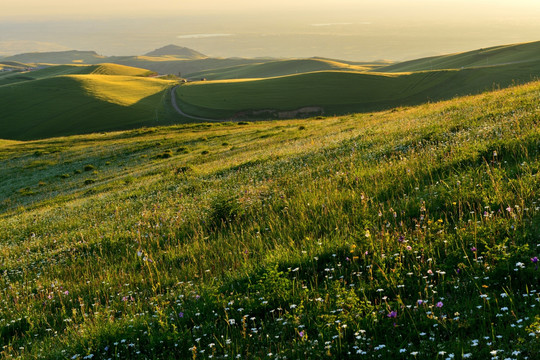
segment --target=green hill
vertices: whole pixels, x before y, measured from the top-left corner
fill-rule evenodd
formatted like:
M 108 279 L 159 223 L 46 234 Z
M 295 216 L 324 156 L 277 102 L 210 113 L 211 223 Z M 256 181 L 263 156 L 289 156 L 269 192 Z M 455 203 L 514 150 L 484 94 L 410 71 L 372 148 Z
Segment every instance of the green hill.
M 540 346 L 540 189 L 539 184 L 540 162 L 540 82 L 524 86 L 402 110 L 317 119 L 234 124 L 195 124 L 29 141 L 0 147 L 0 347 L 4 358 L 35 359 L 370 359 L 537 359 Z M 83 80 L 74 76 L 61 78 L 64 87 Z
M 376 72 L 405 72 L 444 69 L 457 69 L 475 67 L 480 67 L 498 65 L 504 65 L 514 63 L 534 61 L 540 61 L 540 42 L 524 43 L 498 46 L 461 53 L 424 58 L 400 63 L 377 69 Z
M 99 64 L 97 65 L 65 65 L 49 66 L 36 70 L 12 73 L 8 73 L 1 77 L 0 78 L 0 86 L 7 85 L 19 82 L 45 79 L 64 75 L 89 74 L 112 75 L 135 76 L 147 76 L 155 74 L 155 73 L 149 70 L 114 64 Z
M 252 78 L 264 78 L 281 76 L 302 73 L 318 71 L 340 70 L 347 71 L 356 71 L 360 72 L 372 69 L 378 65 L 352 65 L 345 63 L 331 60 L 315 59 L 292 59 L 290 60 L 276 60 L 263 62 L 254 64 L 240 65 L 231 67 L 208 70 L 200 72 L 186 74 L 185 77 L 193 79 L 205 78 L 209 80 L 235 79 Z
M 166 56 L 172 56 L 176 57 L 180 59 L 190 60 L 207 58 L 207 56 L 201 53 L 191 49 L 185 47 L 181 47 L 176 45 L 168 45 L 145 54 L 145 56 L 155 57 Z
M 29 64 L 32 63 L 61 64 L 69 64 L 73 63 L 88 64 L 95 64 L 105 62 L 105 57 L 100 55 L 93 51 L 80 51 L 72 50 L 70 51 L 46 52 L 37 52 L 20 54 L 4 58 L 3 61 L 15 61 Z
M 0 87 L 0 106 L 2 113 L 0 120 L 0 133 L 3 139 L 27 139 L 44 138 L 54 136 L 123 129 L 159 124 L 165 121 L 160 115 L 167 89 L 172 85 L 169 81 L 130 76 L 86 75 L 68 75 L 44 78 L 40 80 L 26 81 Z M 86 71 L 90 69 L 81 67 Z M 100 66 L 97 70 L 104 69 Z
M 197 82 L 182 85 L 177 91 L 177 97 L 183 111 L 190 115 L 219 119 L 250 117 L 297 117 L 294 111 L 303 108 L 313 108 L 312 113 L 341 114 L 350 112 L 369 111 L 419 104 L 425 102 L 452 98 L 456 96 L 479 93 L 499 86 L 506 87 L 516 83 L 531 81 L 540 75 L 540 61 L 499 66 L 459 70 L 447 70 L 397 74 L 338 72 L 318 72 L 260 80 Z

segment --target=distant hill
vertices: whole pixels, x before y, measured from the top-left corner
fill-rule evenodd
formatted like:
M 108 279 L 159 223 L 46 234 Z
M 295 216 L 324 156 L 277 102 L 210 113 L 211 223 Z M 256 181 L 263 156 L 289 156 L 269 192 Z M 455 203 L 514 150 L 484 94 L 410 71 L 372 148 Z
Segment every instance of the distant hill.
M 447 99 L 463 95 L 476 94 L 499 87 L 506 87 L 516 83 L 523 83 L 536 79 L 540 73 L 540 60 L 505 65 L 457 70 L 441 70 L 393 74 L 341 71 L 323 71 L 265 79 L 209 81 L 188 83 L 179 87 L 177 94 L 182 110 L 187 114 L 199 117 L 215 119 L 264 118 L 288 118 L 297 117 L 297 110 L 304 108 L 312 108 L 311 113 L 338 114 L 381 110 Z
M 25 53 L 7 57 L 2 60 L 5 61 L 13 61 L 25 63 L 35 63 L 58 64 L 69 64 L 73 63 L 88 64 L 95 64 L 104 62 L 106 57 L 99 55 L 94 51 L 81 51 L 74 50 L 70 51 L 50 52 L 41 52 Z
M 207 58 L 208 56 L 194 50 L 185 47 L 181 47 L 176 45 L 168 45 L 150 52 L 144 55 L 153 57 L 158 56 L 173 56 L 178 58 L 190 60 Z
M 316 71 L 339 70 L 360 72 L 364 72 L 381 66 L 376 64 L 351 65 L 351 64 L 334 60 L 318 58 L 312 58 L 309 59 L 273 60 L 252 64 L 244 64 L 231 67 L 214 69 L 188 74 L 184 75 L 191 79 L 205 78 L 209 80 L 239 79 L 254 78 L 263 78 L 289 75 Z
M 466 52 L 446 55 L 423 58 L 394 64 L 373 70 L 379 72 L 404 72 L 449 69 L 455 69 L 501 65 L 530 61 L 535 61 L 540 60 L 540 41 L 533 42 L 498 46 Z

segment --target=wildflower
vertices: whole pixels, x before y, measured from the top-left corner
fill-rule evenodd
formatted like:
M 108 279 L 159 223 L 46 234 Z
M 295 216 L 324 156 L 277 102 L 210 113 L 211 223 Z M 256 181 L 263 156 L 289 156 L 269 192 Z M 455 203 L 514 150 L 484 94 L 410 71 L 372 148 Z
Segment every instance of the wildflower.
M 184 317 L 184 313 L 183 312 L 179 312 L 178 315 L 179 318 L 183 318 Z
M 387 316 L 390 318 L 396 318 L 397 316 L 397 312 L 395 311 L 391 311 Z
M 404 236 L 400 236 L 398 239 L 398 242 L 402 243 L 404 240 Z
M 442 308 L 443 306 L 443 302 L 439 301 L 439 303 L 438 301 L 436 305 L 438 308 Z
M 472 248 L 471 246 L 471 251 L 474 252 L 478 251 L 477 250 L 477 248 L 473 246 Z
M 297 334 L 302 338 L 303 338 L 305 334 L 304 331 L 301 331 Z

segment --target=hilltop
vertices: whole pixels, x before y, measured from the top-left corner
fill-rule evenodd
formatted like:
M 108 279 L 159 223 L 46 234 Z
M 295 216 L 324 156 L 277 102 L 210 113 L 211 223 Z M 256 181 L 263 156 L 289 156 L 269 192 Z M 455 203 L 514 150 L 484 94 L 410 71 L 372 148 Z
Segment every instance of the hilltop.
M 0 345 L 2 356 L 26 359 L 237 359 L 445 359 L 536 358 L 540 344 L 540 271 L 538 267 L 540 228 L 540 125 L 539 120 L 540 82 L 443 102 L 380 112 L 304 120 L 179 125 L 19 142 L 0 142 Z M 63 89 L 122 77 L 98 75 L 73 75 L 33 82 L 45 85 L 35 91 L 52 97 Z M 104 114 L 99 112 L 92 121 L 101 121 Z M 87 124 L 95 109 L 88 108 Z M 59 86 L 44 82 L 63 81 Z
M 207 56 L 201 53 L 191 49 L 185 47 L 181 47 L 176 45 L 168 45 L 152 51 L 144 55 L 147 56 L 155 57 L 164 56 L 172 56 L 183 59 L 188 60 L 200 59 L 207 58 Z

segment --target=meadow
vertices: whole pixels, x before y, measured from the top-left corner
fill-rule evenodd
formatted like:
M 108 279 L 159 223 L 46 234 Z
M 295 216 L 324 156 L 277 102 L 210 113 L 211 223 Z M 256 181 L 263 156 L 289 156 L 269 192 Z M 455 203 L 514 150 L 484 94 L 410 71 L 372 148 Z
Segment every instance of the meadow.
M 4 359 L 233 359 L 537 359 L 540 346 L 540 305 L 538 257 L 540 252 L 540 123 L 540 82 L 447 101 L 370 113 L 286 121 L 191 124 L 25 141 L 0 141 L 0 356 Z
M 88 133 L 100 131 L 109 131 L 151 125 L 162 125 L 175 123 L 171 120 L 171 112 L 165 104 L 168 100 L 169 88 L 176 82 L 165 79 L 148 78 L 155 73 L 148 70 L 113 64 L 101 64 L 99 65 L 66 65 L 54 66 L 29 72 L 0 75 L 0 106 L 2 110 L 0 121 L 0 133 L 3 139 L 25 140 L 55 136 Z

